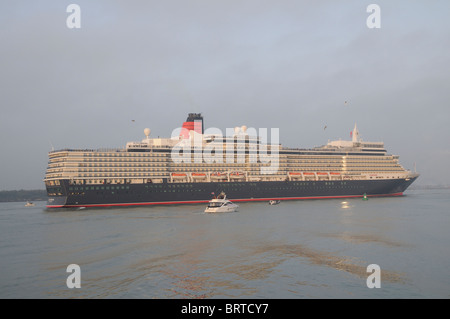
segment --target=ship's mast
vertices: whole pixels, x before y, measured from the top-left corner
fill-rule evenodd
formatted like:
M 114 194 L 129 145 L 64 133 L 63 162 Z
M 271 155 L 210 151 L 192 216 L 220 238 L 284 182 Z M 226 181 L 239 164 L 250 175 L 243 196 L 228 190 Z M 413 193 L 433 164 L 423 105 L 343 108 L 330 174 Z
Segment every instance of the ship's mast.
M 355 124 L 352 134 L 352 142 L 355 143 L 359 143 L 360 141 L 359 135 L 359 131 L 358 131 L 356 123 Z

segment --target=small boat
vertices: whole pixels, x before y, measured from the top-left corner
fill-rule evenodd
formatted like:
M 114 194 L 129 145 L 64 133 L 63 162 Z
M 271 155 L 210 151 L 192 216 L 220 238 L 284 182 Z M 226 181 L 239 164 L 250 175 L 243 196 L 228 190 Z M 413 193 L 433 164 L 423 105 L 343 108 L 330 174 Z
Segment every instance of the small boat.
M 361 200 L 368 200 L 367 195 L 365 192 L 363 195 L 363 199 Z
M 221 194 L 211 200 L 205 210 L 206 213 L 225 212 L 233 212 L 237 210 L 239 206 L 238 205 L 233 203 L 229 200 L 226 197 L 226 195 L 223 191 Z
M 191 173 L 192 178 L 197 179 L 206 179 L 207 175 L 204 173 Z
M 35 204 L 29 201 L 27 201 L 27 204 L 26 202 L 25 207 L 31 207 L 35 206 Z
M 224 176 L 226 176 L 226 173 L 214 172 L 215 173 L 211 173 L 211 176 L 219 177 Z
M 187 174 L 185 173 L 173 173 L 171 174 L 172 178 L 177 179 L 182 179 L 187 178 Z
M 236 172 L 231 172 L 229 175 L 230 178 L 233 179 L 243 179 L 245 178 L 245 174 L 244 173 L 239 171 L 234 171 Z
M 227 174 L 225 173 L 218 172 L 214 172 L 210 174 L 210 178 L 216 180 L 227 179 Z
M 270 200 L 269 203 L 271 205 L 276 205 L 280 203 L 282 201 L 278 200 Z

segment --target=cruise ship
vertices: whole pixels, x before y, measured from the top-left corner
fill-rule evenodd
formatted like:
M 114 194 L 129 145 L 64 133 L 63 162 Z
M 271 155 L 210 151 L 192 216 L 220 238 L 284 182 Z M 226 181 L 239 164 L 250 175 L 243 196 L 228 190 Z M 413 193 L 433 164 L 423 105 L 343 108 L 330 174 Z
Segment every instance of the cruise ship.
M 63 149 L 49 151 L 49 161 L 44 180 L 48 195 L 47 208 L 70 208 L 207 203 L 214 195 L 224 192 L 232 202 L 249 201 L 294 200 L 386 196 L 401 196 L 419 175 L 403 168 L 399 162 L 399 156 L 388 154 L 382 142 L 366 142 L 361 139 L 356 124 L 351 134 L 351 140 L 340 140 L 330 141 L 325 145 L 309 149 L 285 147 L 275 142 L 268 143 L 256 130 L 243 126 L 234 128 L 231 134 L 223 136 L 217 133 L 206 134 L 202 114 L 190 113 L 177 134 L 170 138 L 150 138 L 150 129 L 144 129 L 145 138 L 139 142 L 128 142 L 124 148 L 112 149 Z

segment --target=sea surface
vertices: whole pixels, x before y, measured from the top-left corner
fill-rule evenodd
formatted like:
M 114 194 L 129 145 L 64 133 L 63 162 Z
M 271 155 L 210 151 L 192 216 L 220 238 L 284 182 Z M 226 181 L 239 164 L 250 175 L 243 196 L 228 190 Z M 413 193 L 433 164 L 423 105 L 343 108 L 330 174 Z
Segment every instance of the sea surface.
M 25 207 L 25 203 L 0 203 L 0 298 L 165 298 L 223 298 L 232 299 L 249 298 L 286 299 L 309 298 L 450 298 L 450 189 L 434 190 L 410 190 L 402 197 L 359 199 L 340 199 L 288 201 L 272 206 L 265 202 L 253 203 L 241 203 L 238 212 L 209 214 L 203 212 L 205 205 L 169 206 L 47 211 L 44 202 L 36 202 L 36 207 Z M 72 264 L 80 265 L 80 288 L 68 288 L 66 279 L 73 274 L 66 268 Z M 373 273 L 366 268 L 374 263 L 380 267 L 380 288 L 368 288 L 367 280 Z

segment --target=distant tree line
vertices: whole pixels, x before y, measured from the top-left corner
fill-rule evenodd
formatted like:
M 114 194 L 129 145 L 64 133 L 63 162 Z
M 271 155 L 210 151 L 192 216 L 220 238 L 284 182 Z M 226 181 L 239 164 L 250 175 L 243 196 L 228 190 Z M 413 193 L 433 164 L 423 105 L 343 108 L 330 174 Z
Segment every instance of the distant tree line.
M 6 202 L 37 201 L 41 201 L 47 200 L 47 194 L 46 190 L 13 190 L 11 191 L 0 191 L 0 202 Z

